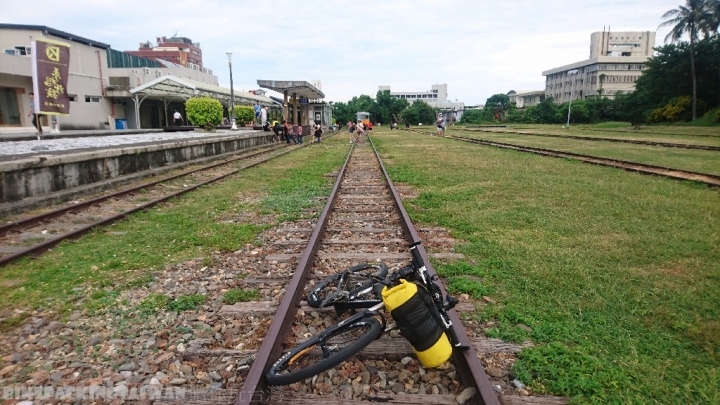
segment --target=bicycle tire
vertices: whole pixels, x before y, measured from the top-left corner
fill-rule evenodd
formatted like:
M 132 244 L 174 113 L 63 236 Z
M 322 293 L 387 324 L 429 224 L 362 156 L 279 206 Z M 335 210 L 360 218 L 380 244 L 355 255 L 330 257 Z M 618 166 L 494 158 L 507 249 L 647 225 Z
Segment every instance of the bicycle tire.
M 388 271 L 387 266 L 382 263 L 375 264 L 365 263 L 351 268 L 347 270 L 333 275 L 327 278 L 313 287 L 306 296 L 306 300 L 309 306 L 316 308 L 322 308 L 331 304 L 324 305 L 323 303 L 331 298 L 333 294 L 337 294 L 338 290 L 333 290 L 340 278 L 347 274 L 356 275 L 361 272 L 370 269 L 377 269 L 377 272 L 372 274 L 372 276 L 383 278 L 387 275 Z M 342 295 L 352 296 L 370 288 L 367 294 L 363 294 L 355 299 L 362 299 L 369 295 L 373 295 L 371 287 L 376 283 L 367 275 L 359 275 L 360 278 L 364 278 L 368 281 L 355 286 L 352 290 L 346 290 L 348 284 L 352 282 L 352 276 L 347 278 L 345 287 L 343 285 Z M 339 299 L 332 302 L 341 300 Z
M 359 336 L 346 339 L 347 345 L 327 355 L 327 351 L 322 351 L 320 335 L 317 335 L 282 355 L 279 360 L 274 363 L 266 373 L 266 380 L 268 385 L 277 386 L 292 384 L 314 376 L 338 365 L 353 356 L 379 337 L 383 332 L 381 323 L 373 317 L 366 317 L 343 327 L 326 337 L 325 342 L 355 328 L 363 328 Z M 286 371 L 297 359 L 300 364 L 291 371 Z M 313 357 L 307 358 L 308 355 L 322 356 L 317 362 Z

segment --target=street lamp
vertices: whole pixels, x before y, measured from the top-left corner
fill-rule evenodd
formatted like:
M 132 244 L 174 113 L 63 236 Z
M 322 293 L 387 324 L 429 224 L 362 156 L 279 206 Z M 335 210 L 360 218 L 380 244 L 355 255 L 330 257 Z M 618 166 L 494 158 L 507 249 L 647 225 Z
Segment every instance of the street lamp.
M 571 80 L 571 88 L 569 105 L 568 109 L 567 128 L 569 128 L 571 109 L 573 94 L 574 82 L 575 81 Z M 579 73 L 579 70 L 575 69 L 567 72 L 568 77 L 576 75 Z
M 232 77 L 232 64 L 231 60 L 232 52 L 227 52 L 229 69 L 230 73 L 230 90 L 231 96 L 230 105 L 231 113 L 230 111 L 231 119 L 231 130 L 236 130 L 238 129 L 236 125 L 235 119 L 234 100 L 233 80 Z

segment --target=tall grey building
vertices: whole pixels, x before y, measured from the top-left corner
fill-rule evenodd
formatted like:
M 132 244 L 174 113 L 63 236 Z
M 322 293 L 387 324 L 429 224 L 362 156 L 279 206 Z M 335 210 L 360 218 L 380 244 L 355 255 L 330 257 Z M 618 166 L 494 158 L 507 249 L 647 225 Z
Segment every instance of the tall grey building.
M 552 97 L 558 103 L 595 96 L 600 96 L 612 98 L 619 93 L 626 93 L 634 91 L 635 83 L 645 68 L 645 63 L 653 54 L 653 48 L 655 44 L 655 32 L 650 31 L 636 32 L 616 32 L 605 31 L 591 33 L 590 55 L 589 59 L 541 72 L 546 79 L 545 97 Z

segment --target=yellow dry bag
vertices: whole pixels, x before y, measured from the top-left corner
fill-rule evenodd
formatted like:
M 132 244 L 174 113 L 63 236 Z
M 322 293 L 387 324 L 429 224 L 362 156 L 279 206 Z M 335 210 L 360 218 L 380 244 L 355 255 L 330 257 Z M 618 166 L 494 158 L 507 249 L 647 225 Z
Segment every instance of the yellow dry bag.
M 452 347 L 447 336 L 444 331 L 444 327 L 428 293 L 424 288 L 400 278 L 400 284 L 390 289 L 384 287 L 382 291 L 383 301 L 399 328 L 401 335 L 407 339 L 413 347 L 418 358 L 424 366 L 430 368 L 439 366 L 449 359 L 452 353 Z

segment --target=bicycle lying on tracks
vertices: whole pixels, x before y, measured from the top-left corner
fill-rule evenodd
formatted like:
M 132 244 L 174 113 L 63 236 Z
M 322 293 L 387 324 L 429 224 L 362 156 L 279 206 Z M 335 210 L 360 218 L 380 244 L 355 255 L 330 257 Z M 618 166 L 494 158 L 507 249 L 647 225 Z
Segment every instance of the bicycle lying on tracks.
M 403 323 L 400 318 L 389 324 L 381 310 L 387 307 L 381 294 L 393 287 L 410 283 L 415 284 L 425 304 L 432 308 L 432 316 L 448 339 L 453 350 L 468 350 L 469 346 L 461 345 L 447 312 L 457 304 L 458 300 L 448 295 L 445 301 L 440 289 L 435 283 L 437 275 L 430 276 L 422 258 L 417 249 L 419 242 L 409 247 L 413 258 L 411 264 L 396 271 L 388 276 L 387 266 L 382 263 L 368 263 L 355 266 L 332 276 L 317 284 L 308 294 L 307 301 L 310 306 L 318 308 L 333 306 L 339 315 L 346 311 L 364 308 L 363 310 L 299 344 L 283 354 L 269 369 L 265 375 L 268 385 L 288 385 L 311 377 L 338 365 L 360 351 L 383 334 L 398 327 L 397 323 Z M 417 337 L 405 335 L 401 326 L 401 334 L 417 349 Z

